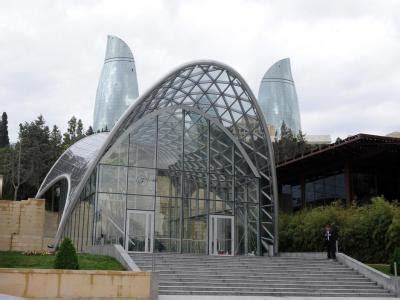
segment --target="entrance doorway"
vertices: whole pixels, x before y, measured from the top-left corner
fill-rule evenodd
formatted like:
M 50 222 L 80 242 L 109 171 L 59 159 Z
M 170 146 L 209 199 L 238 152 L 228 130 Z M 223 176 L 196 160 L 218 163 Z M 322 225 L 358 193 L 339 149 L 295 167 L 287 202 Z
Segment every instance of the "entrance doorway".
M 149 253 L 153 252 L 153 245 L 154 223 L 154 212 L 150 211 L 128 210 L 127 212 L 126 237 L 125 250 L 129 252 L 142 252 Z
M 214 215 L 210 215 L 209 226 L 209 255 L 234 255 L 234 216 Z

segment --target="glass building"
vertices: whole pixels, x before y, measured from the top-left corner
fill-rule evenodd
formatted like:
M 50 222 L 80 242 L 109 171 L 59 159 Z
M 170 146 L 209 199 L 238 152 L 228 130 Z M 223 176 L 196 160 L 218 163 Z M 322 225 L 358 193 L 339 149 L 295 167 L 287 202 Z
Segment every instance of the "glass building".
M 115 124 L 124 112 L 134 101 L 138 96 L 138 85 L 134 58 L 128 45 L 123 41 L 117 37 L 113 36 L 108 36 L 107 46 L 106 50 L 105 59 L 98 86 L 95 103 L 93 126 L 94 131 L 110 130 Z
M 201 61 L 190 63 L 171 72 L 138 99 L 122 116 L 110 133 L 101 133 L 84 138 L 72 146 L 60 157 L 43 182 L 36 197 L 41 197 L 55 185 L 64 190 L 59 193 L 64 196 L 62 214 L 54 244 L 68 235 L 80 251 L 89 245 L 119 243 L 129 252 L 167 252 L 230 255 L 262 254 L 266 252 L 277 252 L 277 189 L 272 147 L 264 118 L 253 94 L 241 76 L 228 66 L 212 61 Z
M 269 68 L 262 79 L 259 90 L 258 100 L 268 125 L 273 126 L 277 133 L 278 139 L 283 121 L 290 130 L 296 135 L 301 129 L 300 115 L 297 95 L 292 75 L 290 63 L 290 59 L 286 58 L 277 62 Z

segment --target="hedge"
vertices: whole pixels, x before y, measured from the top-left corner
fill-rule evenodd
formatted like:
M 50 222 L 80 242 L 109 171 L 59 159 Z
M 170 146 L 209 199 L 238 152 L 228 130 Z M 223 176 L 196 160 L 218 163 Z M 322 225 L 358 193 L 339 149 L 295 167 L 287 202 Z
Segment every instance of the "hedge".
M 323 229 L 328 222 L 338 231 L 339 251 L 344 253 L 364 262 L 375 263 L 389 262 L 394 253 L 395 248 L 400 246 L 400 207 L 397 202 L 389 203 L 382 197 L 373 198 L 370 204 L 360 207 L 353 206 L 348 208 L 343 207 L 337 201 L 331 205 L 322 207 L 304 209 L 298 212 L 291 214 L 280 213 L 279 224 L 279 229 L 280 251 L 285 252 L 310 251 L 323 251 L 322 235 Z

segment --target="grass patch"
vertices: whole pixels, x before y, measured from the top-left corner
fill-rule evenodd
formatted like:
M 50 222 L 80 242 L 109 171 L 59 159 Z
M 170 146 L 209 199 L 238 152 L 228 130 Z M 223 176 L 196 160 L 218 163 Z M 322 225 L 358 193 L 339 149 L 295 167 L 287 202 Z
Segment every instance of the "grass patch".
M 392 275 L 390 273 L 390 265 L 388 264 L 369 264 L 367 265 L 379 271 L 388 275 Z
M 79 268 L 83 270 L 124 270 L 124 269 L 120 263 L 112 257 L 87 254 L 78 254 Z
M 47 269 L 53 269 L 54 265 L 55 255 L 25 255 L 21 252 L 9 251 L 0 251 L 0 268 L 24 268 Z M 122 266 L 118 261 L 113 258 L 108 256 L 104 256 L 87 254 L 78 254 L 79 266 L 81 270 L 125 270 Z

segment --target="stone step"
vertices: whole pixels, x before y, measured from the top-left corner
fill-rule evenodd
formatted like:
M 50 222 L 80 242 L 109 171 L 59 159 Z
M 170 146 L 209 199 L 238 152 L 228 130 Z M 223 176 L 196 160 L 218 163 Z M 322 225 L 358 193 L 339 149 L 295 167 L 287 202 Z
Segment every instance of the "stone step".
M 343 297 L 373 296 L 383 298 L 393 296 L 391 293 L 362 275 L 336 261 L 319 258 L 312 259 L 277 257 L 229 256 L 213 256 L 180 254 L 151 254 L 143 255 L 135 254 L 131 256 L 140 269 L 150 271 L 155 268 L 159 275 L 159 295 L 209 295 L 284 296 L 309 296 L 322 297 L 326 296 Z
M 251 277 L 251 283 L 258 283 L 266 285 L 271 284 L 295 284 L 299 283 L 304 284 L 313 284 L 330 285 L 328 284 L 337 285 L 376 285 L 376 283 L 372 283 L 368 279 L 362 278 L 347 278 L 339 279 L 335 278 L 334 280 L 328 279 L 324 280 L 318 277 L 314 279 L 295 277 L 278 279 L 266 278 L 255 277 Z M 191 282 L 202 283 L 206 284 L 216 282 L 216 281 L 224 283 L 233 283 L 237 284 L 243 282 L 243 279 L 234 277 L 232 278 L 212 278 L 208 277 L 196 278 L 188 278 L 183 276 L 177 277 L 169 276 L 159 277 L 159 282 L 172 282 L 171 280 L 176 283 L 186 282 L 190 283 Z
M 333 271 L 348 271 L 348 268 L 341 266 L 328 267 L 328 268 L 322 266 L 320 267 L 285 267 L 267 266 L 269 265 L 261 266 L 233 266 L 229 265 L 230 270 L 242 270 L 246 271 L 251 270 L 251 271 L 264 270 L 271 270 L 269 271 L 278 270 L 295 272 L 298 271 L 304 272 L 313 271 L 322 271 L 326 270 Z M 172 269 L 177 270 L 185 270 L 189 268 L 197 270 L 226 270 L 226 265 L 217 266 L 209 265 L 200 266 L 200 265 L 157 265 L 153 266 L 159 270 L 168 270 Z M 153 265 L 145 265 L 137 264 L 146 269 L 151 269 Z
M 300 274 L 308 276 L 346 276 L 354 274 L 353 270 L 343 271 L 325 271 L 309 273 L 305 274 L 301 272 L 297 273 L 293 272 L 252 272 L 225 270 L 225 272 L 217 273 L 217 275 L 223 275 L 228 272 L 232 275 L 247 277 L 250 273 L 260 276 L 284 276 L 288 274 L 288 273 L 293 274 Z M 159 270 L 155 270 L 161 274 L 184 274 L 190 276 L 203 275 L 201 274 L 210 275 L 216 274 L 216 272 L 212 270 L 197 270 L 199 271 L 193 270 L 177 271 L 172 269 L 170 270 Z
M 185 289 L 192 286 L 195 287 L 205 286 L 212 287 L 220 287 L 229 288 L 227 287 L 237 288 L 241 287 L 245 289 L 253 288 L 258 289 L 270 288 L 270 287 L 282 289 L 283 288 L 318 289 L 322 288 L 327 289 L 341 289 L 339 288 L 348 289 L 376 290 L 382 290 L 376 285 L 371 285 L 371 283 L 359 284 L 356 283 L 352 284 L 345 283 L 337 284 L 328 283 L 324 282 L 319 282 L 295 283 L 279 282 L 281 283 L 272 282 L 274 283 L 259 282 L 247 283 L 244 287 L 242 282 L 220 282 L 222 281 L 214 282 L 204 282 L 200 281 L 196 282 L 178 281 L 162 281 L 159 285 L 160 288 L 165 289 L 169 289 L 173 288 L 177 286 L 185 286 Z
M 387 298 L 394 297 L 394 295 L 389 293 L 369 293 L 371 292 L 364 293 L 360 292 L 354 293 L 345 293 L 329 292 L 325 293 L 317 292 L 311 292 L 283 291 L 273 292 L 271 291 L 267 293 L 265 292 L 236 292 L 218 291 L 196 290 L 188 291 L 174 290 L 170 290 L 166 291 L 162 290 L 158 290 L 160 295 L 203 295 L 226 296 L 230 295 L 235 296 L 264 296 L 287 297 L 337 297 L 337 299 L 349 297 L 364 297 Z
M 306 286 L 302 287 L 284 287 L 280 288 L 275 286 L 271 287 L 249 287 L 244 285 L 234 286 L 226 287 L 228 286 L 214 286 L 188 285 L 184 285 L 168 286 L 160 285 L 159 288 L 161 290 L 174 290 L 178 289 L 182 291 L 200 290 L 215 291 L 220 291 L 259 292 L 276 292 L 280 291 L 299 292 L 320 292 L 324 293 L 327 292 L 348 293 L 365 292 L 378 293 L 382 293 L 382 289 L 376 287 L 367 289 L 364 287 L 356 288 L 358 287 L 344 288 L 337 286 L 327 288 L 319 286 L 317 287 L 310 287 Z M 389 292 L 383 292 L 384 294 Z

